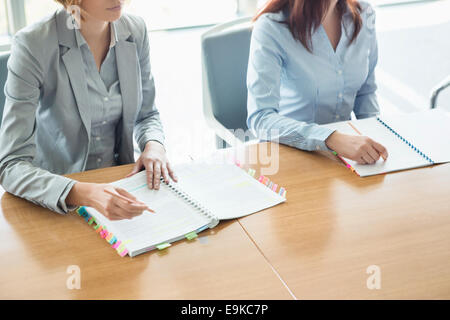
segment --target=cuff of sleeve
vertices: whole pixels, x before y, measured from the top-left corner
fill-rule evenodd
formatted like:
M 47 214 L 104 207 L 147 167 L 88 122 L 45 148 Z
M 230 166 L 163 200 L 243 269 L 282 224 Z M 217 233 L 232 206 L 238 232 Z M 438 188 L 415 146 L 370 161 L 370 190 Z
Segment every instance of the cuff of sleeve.
M 164 147 L 164 139 L 163 135 L 156 133 L 149 133 L 151 134 L 146 134 L 142 137 L 139 139 L 138 144 L 141 151 L 142 152 L 144 151 L 146 144 L 150 141 L 155 141 L 159 143 Z
M 66 182 L 66 186 L 64 187 L 62 192 L 60 196 L 59 197 L 57 205 L 58 209 L 62 212 L 59 213 L 63 213 L 66 214 L 70 211 L 74 211 L 77 207 L 78 206 L 71 205 L 67 205 L 66 203 L 66 199 L 72 188 L 76 182 L 75 180 L 72 180 L 68 178 L 65 178 L 69 180 Z
M 328 148 L 325 142 L 330 135 L 336 131 L 336 130 L 324 127 L 318 126 L 313 135 L 311 138 L 312 138 L 313 145 L 313 149 L 319 151 L 327 151 L 332 152 L 332 150 Z
M 360 114 L 356 115 L 355 113 L 355 115 L 357 119 L 364 119 L 378 116 L 380 114 L 378 113 L 370 113 L 366 114 Z

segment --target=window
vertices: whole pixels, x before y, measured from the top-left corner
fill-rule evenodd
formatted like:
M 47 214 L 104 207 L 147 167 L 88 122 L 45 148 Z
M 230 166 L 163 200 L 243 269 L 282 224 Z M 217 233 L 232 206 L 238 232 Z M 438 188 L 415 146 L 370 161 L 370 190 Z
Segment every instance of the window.
M 184 0 L 130 0 L 126 6 L 124 11 L 141 16 L 147 21 L 149 29 L 154 30 L 167 29 L 212 24 L 232 19 L 236 16 L 237 6 L 238 0 L 192 0 L 188 1 Z M 61 6 L 53 0 L 24 0 L 26 24 L 35 23 Z M 6 19 L 1 20 L 6 22 Z
M 62 6 L 52 0 L 25 0 L 25 15 L 27 24 L 31 24 L 40 20 L 46 16 L 53 13 L 57 9 Z
M 236 0 L 192 0 L 188 1 L 184 0 L 131 0 L 125 10 L 130 13 L 142 16 L 148 24 L 149 29 L 153 30 L 177 28 L 198 25 L 203 25 L 212 24 L 225 21 L 235 17 L 237 6 Z
M 6 13 L 6 7 L 5 0 L 0 0 L 0 37 L 2 37 L 8 35 L 8 26 L 7 21 L 8 21 Z

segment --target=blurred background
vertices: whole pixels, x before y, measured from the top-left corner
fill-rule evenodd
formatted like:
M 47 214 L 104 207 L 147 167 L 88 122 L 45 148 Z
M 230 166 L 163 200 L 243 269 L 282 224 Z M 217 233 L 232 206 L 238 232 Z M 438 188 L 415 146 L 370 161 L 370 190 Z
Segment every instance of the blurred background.
M 125 8 L 127 12 L 142 16 L 145 20 L 150 31 L 151 59 L 157 90 L 157 103 L 166 131 L 169 156 L 175 162 L 183 161 L 191 155 L 199 156 L 207 154 L 215 149 L 214 133 L 207 126 L 203 119 L 202 106 L 200 35 L 215 24 L 227 21 L 244 16 L 253 16 L 266 1 L 245 0 L 130 0 Z M 377 24 L 379 47 L 379 63 L 377 69 L 377 76 L 379 88 L 378 95 L 382 113 L 387 114 L 408 112 L 428 108 L 430 92 L 437 84 L 450 74 L 450 0 L 371 0 L 377 12 Z M 8 50 L 10 37 L 22 27 L 35 22 L 52 13 L 60 6 L 52 0 L 0 0 L 0 50 Z M 450 89 L 440 95 L 438 103 L 440 107 L 450 110 Z

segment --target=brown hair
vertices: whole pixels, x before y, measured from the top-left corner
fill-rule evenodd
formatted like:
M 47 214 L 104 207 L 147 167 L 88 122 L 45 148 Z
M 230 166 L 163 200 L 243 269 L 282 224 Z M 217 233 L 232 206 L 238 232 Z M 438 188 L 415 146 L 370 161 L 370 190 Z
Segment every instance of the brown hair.
M 311 40 L 312 32 L 316 30 L 321 24 L 330 4 L 330 0 L 270 0 L 257 14 L 253 19 L 254 22 L 262 15 L 266 13 L 276 13 L 280 11 L 287 11 L 288 15 L 287 19 L 280 22 L 287 24 L 290 31 L 295 39 L 300 41 L 307 50 L 311 52 L 312 45 Z M 349 44 L 351 44 L 357 37 L 362 27 L 361 6 L 357 0 L 338 0 L 337 9 L 341 18 L 345 12 L 347 6 L 351 14 L 354 26 L 354 30 Z
M 65 7 L 67 8 L 69 6 L 74 5 L 78 5 L 80 2 L 80 0 L 54 0 L 54 1 L 59 3 Z

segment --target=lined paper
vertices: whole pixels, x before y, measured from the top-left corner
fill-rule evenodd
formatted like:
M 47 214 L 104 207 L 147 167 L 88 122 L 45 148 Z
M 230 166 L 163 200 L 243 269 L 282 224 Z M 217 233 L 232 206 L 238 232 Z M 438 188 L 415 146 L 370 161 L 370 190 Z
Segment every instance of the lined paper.
M 424 153 L 428 155 L 435 163 L 442 163 L 450 161 L 450 118 L 449 114 L 439 109 L 425 111 L 403 115 L 401 117 L 393 116 L 381 117 L 388 125 L 395 129 L 398 133 L 411 142 Z
M 193 232 L 203 230 L 210 226 L 215 220 L 205 215 L 167 185 L 161 183 L 160 190 L 149 190 L 146 183 L 146 172 L 143 171 L 131 177 L 110 184 L 125 189 L 157 212 L 155 214 L 147 212 L 131 220 L 111 221 L 92 208 L 85 208 L 99 223 L 107 227 L 108 231 L 113 233 L 121 242 L 127 242 L 126 246 L 131 256 L 153 249 L 158 245 L 178 240 Z M 200 162 L 179 165 L 174 168 L 180 183 L 170 182 L 174 188 L 181 190 L 210 212 L 216 219 L 230 219 L 250 214 L 274 206 L 286 200 L 256 180 L 234 164 L 209 164 Z
M 402 115 L 396 115 L 385 117 L 379 117 L 400 135 L 422 151 L 436 163 L 450 162 L 450 117 L 442 111 L 438 110 L 428 110 L 426 111 Z M 344 158 L 345 161 L 354 168 L 357 173 L 362 177 L 402 170 L 429 166 L 430 162 L 425 159 L 394 134 L 385 127 L 375 118 L 351 121 L 351 123 L 362 135 L 369 137 L 385 146 L 388 150 L 389 156 L 386 161 L 380 158 L 375 164 L 359 164 L 355 161 Z M 335 129 L 345 134 L 358 135 L 358 133 L 350 126 L 348 122 L 331 123 L 322 126 Z
M 194 162 L 192 163 L 179 165 L 174 168 L 179 180 L 178 185 L 206 207 L 217 217 L 221 220 L 237 218 L 254 213 L 281 203 L 285 201 L 285 199 L 256 180 L 240 168 L 233 164 L 212 164 L 205 162 Z
M 210 223 L 210 220 L 194 208 L 186 203 L 162 183 L 160 190 L 149 190 L 146 183 L 146 173 L 143 171 L 127 179 L 112 183 L 112 185 L 123 188 L 145 203 L 157 213 L 154 214 L 147 211 L 141 215 L 130 220 L 111 221 L 109 220 L 93 208 L 86 208 L 88 212 L 102 223 L 122 241 L 132 240 L 126 247 L 132 253 L 143 248 L 148 248 L 179 237 L 196 230 Z

